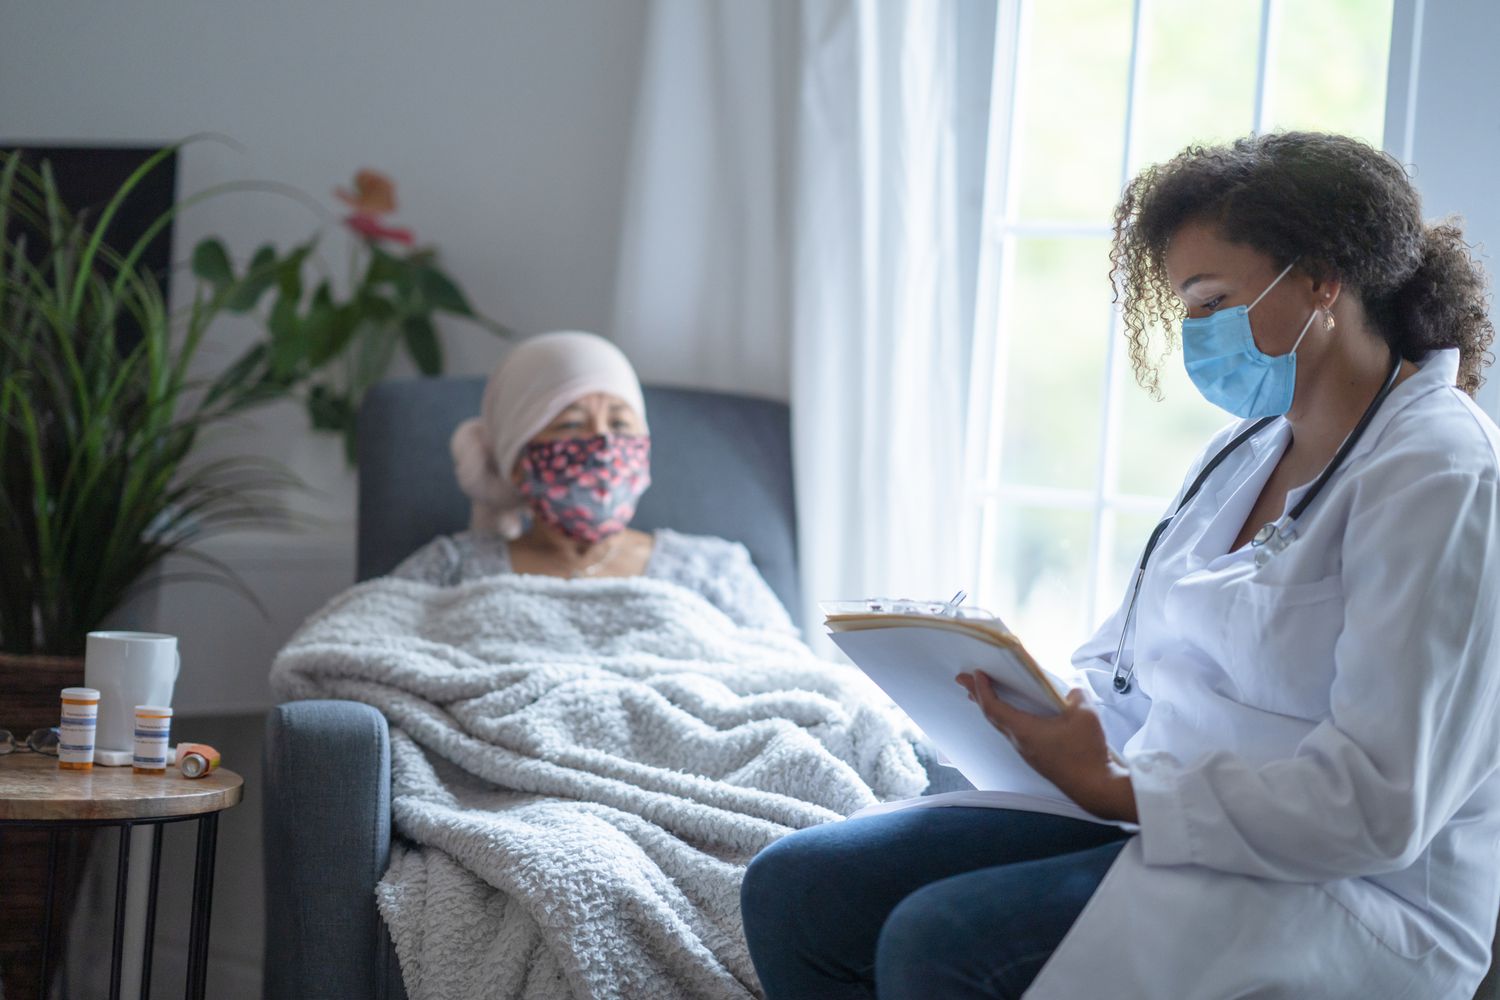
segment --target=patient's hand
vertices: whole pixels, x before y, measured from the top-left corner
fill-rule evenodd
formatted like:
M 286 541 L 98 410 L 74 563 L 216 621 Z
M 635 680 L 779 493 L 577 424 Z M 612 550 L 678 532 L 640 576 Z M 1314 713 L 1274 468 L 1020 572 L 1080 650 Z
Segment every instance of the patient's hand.
M 1066 697 L 1063 712 L 1053 716 L 1038 716 L 1009 705 L 996 694 L 991 680 L 982 671 L 959 674 L 955 680 L 969 692 L 970 700 L 976 701 L 990 723 L 1005 734 L 1022 758 L 1082 807 L 1102 819 L 1139 822 L 1128 771 L 1112 761 L 1101 722 L 1079 688 L 1071 690 Z

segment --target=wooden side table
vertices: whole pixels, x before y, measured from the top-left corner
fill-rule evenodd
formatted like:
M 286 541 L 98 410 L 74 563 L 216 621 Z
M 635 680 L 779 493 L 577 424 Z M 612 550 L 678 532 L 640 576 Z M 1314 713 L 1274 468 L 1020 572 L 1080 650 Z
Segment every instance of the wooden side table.
M 59 834 L 65 829 L 110 826 L 119 828 L 110 991 L 111 1000 L 119 998 L 125 924 L 130 832 L 135 826 L 151 826 L 153 835 L 146 915 L 141 997 L 149 996 L 151 965 L 163 825 L 193 819 L 199 821 L 191 908 L 186 997 L 204 997 L 218 814 L 241 801 L 244 783 L 237 773 L 220 768 L 201 779 L 186 779 L 173 767 L 162 776 L 134 774 L 130 767 L 96 767 L 84 772 L 59 770 L 56 758 L 28 752 L 0 757 L 0 838 L 6 828 L 40 827 L 50 831 L 48 877 L 41 971 L 44 997 L 52 962 L 52 910 L 57 868 Z

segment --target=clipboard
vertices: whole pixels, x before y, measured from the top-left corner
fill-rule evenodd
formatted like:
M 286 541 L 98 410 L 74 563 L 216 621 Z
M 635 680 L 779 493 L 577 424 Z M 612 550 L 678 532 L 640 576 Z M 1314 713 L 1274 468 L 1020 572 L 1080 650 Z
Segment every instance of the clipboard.
M 1062 712 L 1068 684 L 1045 671 L 997 616 L 973 608 L 955 608 L 952 603 L 876 599 L 820 603 L 831 640 L 905 711 L 951 765 L 981 791 L 999 791 L 1056 800 L 1078 808 L 1061 790 L 1037 773 L 989 721 L 954 680 L 956 674 L 981 669 L 994 680 L 998 694 L 1015 707 L 1043 716 Z

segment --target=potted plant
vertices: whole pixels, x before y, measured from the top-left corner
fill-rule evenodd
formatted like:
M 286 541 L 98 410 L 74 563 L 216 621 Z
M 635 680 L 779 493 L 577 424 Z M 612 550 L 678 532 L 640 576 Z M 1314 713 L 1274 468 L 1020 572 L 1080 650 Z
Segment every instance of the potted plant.
M 394 192 L 380 175 L 360 175 L 347 224 L 361 236 L 367 264 L 344 296 L 325 278 L 305 293 L 317 237 L 282 253 L 267 245 L 237 270 L 219 239 L 203 240 L 191 253 L 195 287 L 178 316 L 169 311 L 156 278 L 139 263 L 145 248 L 178 212 L 222 187 L 183 200 L 155 221 L 133 246 L 116 251 L 106 240 L 111 221 L 138 182 L 179 146 L 148 158 L 93 219 L 75 217 L 62 202 L 45 163 L 33 171 L 15 154 L 0 151 L 0 565 L 0 688 L 9 704 L 0 726 L 55 723 L 55 691 L 80 677 L 83 640 L 171 553 L 198 567 L 182 575 L 241 586 L 229 569 L 192 544 L 222 531 L 289 523 L 283 496 L 294 480 L 268 459 L 248 456 L 193 463 L 194 444 L 207 429 L 256 405 L 303 392 L 314 426 L 352 437 L 354 412 L 365 389 L 382 375 L 402 344 L 424 373 L 439 373 L 443 359 L 431 316 L 439 311 L 470 317 L 499 333 L 505 328 L 476 316 L 457 287 L 439 271 L 430 248 L 397 254 L 381 244 L 410 237 L 381 223 L 379 215 L 394 209 Z M 212 378 L 194 377 L 193 361 L 216 319 L 227 312 L 260 314 L 267 334 Z M 29 687 L 38 690 L 40 717 L 17 704 Z M 127 319 L 139 338 L 127 344 L 119 334 Z
M 178 315 L 169 310 L 158 280 L 141 262 L 145 249 L 180 211 L 223 187 L 185 199 L 155 220 L 132 246 L 117 249 L 108 242 L 110 223 L 141 180 L 180 146 L 156 153 L 127 179 L 93 219 L 73 215 L 60 198 L 47 163 L 34 170 L 17 153 L 0 150 L 0 725 L 24 739 L 31 730 L 57 724 L 59 689 L 82 684 L 84 639 L 136 590 L 175 578 L 154 571 L 171 554 L 197 568 L 173 574 L 242 586 L 230 569 L 193 546 L 218 531 L 290 523 L 284 496 L 294 479 L 267 459 L 250 456 L 194 462 L 194 448 L 204 431 L 255 406 L 302 391 L 315 427 L 341 433 L 351 444 L 354 412 L 365 389 L 384 373 L 401 343 L 424 373 L 442 370 L 441 350 L 431 318 L 437 310 L 475 318 L 461 292 L 438 270 L 432 250 L 392 251 L 383 244 L 411 240 L 379 219 L 394 208 L 394 191 L 362 177 L 365 199 L 345 222 L 358 234 L 367 260 L 362 277 L 340 298 L 326 279 L 304 296 L 304 270 L 312 267 L 316 237 L 283 253 L 265 246 L 238 270 L 218 239 L 203 240 L 192 253 L 193 294 Z M 6 835 L 5 905 L 0 906 L 0 961 L 10 990 L 28 989 L 39 974 L 31 932 L 43 919 L 48 854 L 43 834 L 21 831 Z M 216 319 L 227 312 L 259 314 L 267 334 L 224 370 L 205 379 L 192 364 Z M 70 866 L 59 887 L 57 909 L 65 922 L 78 872 Z
M 289 479 L 266 461 L 239 457 L 188 468 L 186 460 L 203 428 L 284 389 L 234 371 L 198 387 L 188 377 L 192 359 L 235 286 L 197 292 L 179 333 L 155 278 L 139 264 L 140 255 L 171 212 L 122 255 L 104 241 L 110 223 L 136 183 L 172 151 L 164 149 L 127 179 L 94 221 L 75 218 L 60 199 L 47 164 L 34 171 L 16 154 L 0 153 L 0 419 L 0 669 L 10 728 L 55 724 L 57 688 L 80 681 L 83 637 L 120 604 L 133 587 L 169 553 L 182 552 L 218 579 L 234 579 L 188 544 L 218 529 L 283 521 L 286 514 L 278 493 Z M 130 346 L 120 336 L 127 323 L 138 333 Z M 27 691 L 40 701 L 33 714 Z
M 353 461 L 356 413 L 366 391 L 385 375 L 399 349 L 403 350 L 422 375 L 438 375 L 444 370 L 443 351 L 433 319 L 438 312 L 460 317 L 501 336 L 510 336 L 511 330 L 475 312 L 459 287 L 439 267 L 435 248 L 417 246 L 412 229 L 389 224 L 397 207 L 394 181 L 378 171 L 363 169 L 356 174 L 351 190 L 339 189 L 334 193 L 350 210 L 342 223 L 355 238 L 348 290 L 340 293 L 328 276 L 321 276 L 310 294 L 305 297 L 303 272 L 315 258 L 317 235 L 283 253 L 270 244 L 258 248 L 244 271 L 237 275 L 223 244 L 217 238 L 200 241 L 192 256 L 194 274 L 217 289 L 233 289 L 223 303 L 230 312 L 259 311 L 268 336 L 236 361 L 230 371 L 301 395 L 314 430 L 336 433 L 343 438 L 346 460 Z

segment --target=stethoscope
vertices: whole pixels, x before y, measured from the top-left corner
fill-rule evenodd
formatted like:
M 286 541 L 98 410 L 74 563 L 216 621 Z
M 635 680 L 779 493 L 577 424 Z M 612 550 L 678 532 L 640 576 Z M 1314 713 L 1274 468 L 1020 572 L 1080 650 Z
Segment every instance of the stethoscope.
M 1401 358 L 1398 353 L 1383 385 L 1343 444 L 1300 501 L 1278 520 L 1264 525 L 1251 540 L 1256 567 L 1263 566 L 1296 538 L 1296 522 L 1316 498 L 1361 436 L 1394 385 L 1401 366 Z M 1137 601 L 1148 560 L 1162 535 L 1175 518 L 1197 493 L 1212 472 L 1242 444 L 1279 417 L 1271 416 L 1259 420 L 1234 438 L 1207 463 L 1194 480 L 1175 509 L 1156 526 L 1149 538 L 1135 571 L 1129 602 L 1114 661 L 1113 687 L 1119 694 L 1127 693 L 1132 687 L 1135 666 L 1133 657 L 1129 667 L 1122 671 L 1121 662 L 1124 647 L 1132 625 Z

